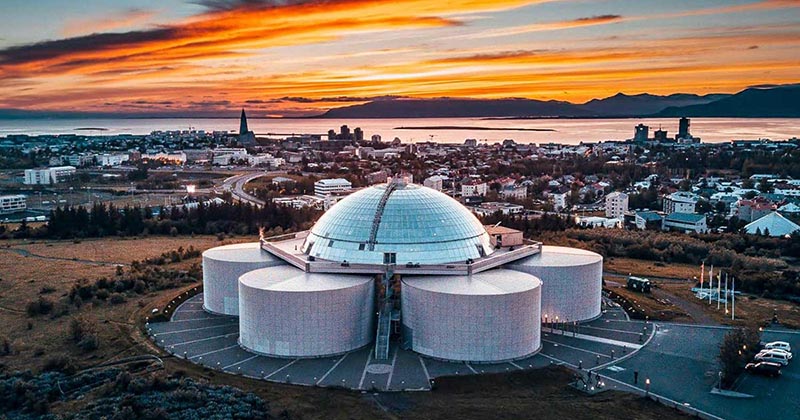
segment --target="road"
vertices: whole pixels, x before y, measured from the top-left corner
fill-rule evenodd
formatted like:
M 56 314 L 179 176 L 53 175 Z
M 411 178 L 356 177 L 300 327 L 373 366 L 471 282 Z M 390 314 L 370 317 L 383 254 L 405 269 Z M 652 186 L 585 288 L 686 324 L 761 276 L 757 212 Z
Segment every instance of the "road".
M 260 172 L 240 174 L 229 177 L 225 179 L 218 189 L 232 194 L 232 198 L 237 201 L 249 203 L 260 207 L 265 205 L 264 201 L 244 191 L 244 187 L 247 183 L 258 178 L 266 176 L 273 176 L 286 173 L 281 171 L 270 171 L 268 172 Z

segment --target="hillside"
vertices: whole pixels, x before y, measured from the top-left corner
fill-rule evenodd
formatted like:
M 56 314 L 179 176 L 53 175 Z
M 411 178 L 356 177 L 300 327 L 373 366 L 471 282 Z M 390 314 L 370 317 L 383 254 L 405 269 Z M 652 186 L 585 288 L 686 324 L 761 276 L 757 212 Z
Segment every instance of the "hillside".
M 591 116 L 590 112 L 568 102 L 552 101 L 543 101 L 527 99 L 472 99 L 450 98 L 438 98 L 434 99 L 398 99 L 373 101 L 364 104 L 331 109 L 320 117 L 327 118 L 443 118 L 466 117 L 555 117 L 564 116 L 568 117 Z
M 780 117 L 792 118 L 800 117 L 800 85 L 788 85 L 768 88 L 750 88 L 726 98 L 706 104 L 693 105 L 680 107 L 668 107 L 655 116 L 670 117 L 682 116 L 695 117 Z
M 702 96 L 693 94 L 684 94 L 680 93 L 665 96 L 653 95 L 645 93 L 634 95 L 627 95 L 623 93 L 619 93 L 613 96 L 601 99 L 594 99 L 581 105 L 581 108 L 592 112 L 599 116 L 637 116 L 655 114 L 669 107 L 678 107 L 710 103 L 731 96 L 726 94 L 711 94 Z

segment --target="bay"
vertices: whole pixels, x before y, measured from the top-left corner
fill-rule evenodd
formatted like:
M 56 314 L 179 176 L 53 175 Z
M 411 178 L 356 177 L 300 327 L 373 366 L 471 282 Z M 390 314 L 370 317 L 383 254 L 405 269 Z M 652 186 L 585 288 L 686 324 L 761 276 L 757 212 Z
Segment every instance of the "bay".
M 634 126 L 640 123 L 650 126 L 651 133 L 660 127 L 668 131 L 670 138 L 677 132 L 678 118 L 584 119 L 525 119 L 437 118 L 403 119 L 355 119 L 343 120 L 310 118 L 306 119 L 248 119 L 249 127 L 259 136 L 283 137 L 294 134 L 326 134 L 330 128 L 338 131 L 341 125 L 346 124 L 352 129 L 360 126 L 368 140 L 374 133 L 380 135 L 385 142 L 398 137 L 405 143 L 431 140 L 444 143 L 462 143 L 465 139 L 472 138 L 491 143 L 511 138 L 519 143 L 548 143 L 577 144 L 583 141 L 588 142 L 629 139 L 633 137 Z M 162 119 L 22 119 L 0 120 L 0 136 L 15 134 L 41 135 L 48 134 L 104 135 L 129 134 L 147 134 L 153 131 L 180 130 L 230 131 L 238 130 L 239 118 L 166 118 Z M 800 136 L 800 118 L 692 118 L 691 123 L 691 134 L 702 138 L 703 142 L 718 143 L 732 140 L 765 138 L 773 140 L 784 140 Z

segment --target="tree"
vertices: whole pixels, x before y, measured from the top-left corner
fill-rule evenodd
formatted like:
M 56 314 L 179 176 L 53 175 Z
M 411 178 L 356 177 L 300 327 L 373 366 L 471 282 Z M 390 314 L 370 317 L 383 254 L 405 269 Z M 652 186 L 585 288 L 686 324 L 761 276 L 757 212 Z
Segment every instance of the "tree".
M 726 334 L 720 347 L 719 359 L 722 375 L 720 387 L 726 388 L 732 385 L 740 374 L 742 373 L 747 362 L 751 360 L 757 352 L 760 340 L 760 335 L 758 331 L 750 328 L 740 328 L 731 331 Z

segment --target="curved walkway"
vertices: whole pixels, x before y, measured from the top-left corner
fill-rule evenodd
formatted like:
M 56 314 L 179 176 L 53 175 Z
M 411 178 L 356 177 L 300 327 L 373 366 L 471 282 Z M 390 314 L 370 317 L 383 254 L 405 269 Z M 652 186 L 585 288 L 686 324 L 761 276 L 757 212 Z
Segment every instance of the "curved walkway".
M 544 328 L 542 332 L 542 348 L 536 355 L 511 362 L 482 364 L 450 362 L 432 359 L 404 349 L 392 343 L 387 361 L 377 361 L 372 358 L 372 346 L 367 346 L 340 356 L 308 359 L 266 357 L 247 352 L 238 345 L 238 317 L 208 314 L 202 307 L 203 302 L 201 294 L 191 298 L 178 307 L 169 322 L 147 324 L 147 330 L 158 346 L 177 357 L 221 371 L 277 382 L 326 387 L 342 387 L 361 390 L 394 391 L 430 390 L 430 380 L 442 376 L 481 374 L 540 368 L 551 364 L 580 365 L 585 369 L 603 366 L 638 351 L 644 343 L 639 341 L 643 322 L 627 321 L 620 308 L 609 308 L 600 318 L 573 328 Z

